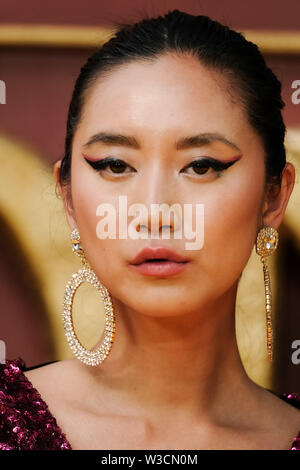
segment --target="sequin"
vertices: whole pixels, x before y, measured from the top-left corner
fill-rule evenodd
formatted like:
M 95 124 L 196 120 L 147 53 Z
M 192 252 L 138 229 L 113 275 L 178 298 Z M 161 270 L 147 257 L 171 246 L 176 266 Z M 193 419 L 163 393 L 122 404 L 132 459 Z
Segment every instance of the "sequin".
M 0 450 L 72 450 L 71 446 L 57 424 L 56 420 L 50 412 L 46 403 L 42 400 L 40 395 L 23 373 L 26 369 L 25 362 L 20 358 L 13 360 L 7 360 L 5 364 L 0 364 Z
M 7 360 L 5 364 L 0 364 L 0 450 L 73 450 L 65 435 L 57 424 L 55 417 L 51 414 L 46 403 L 43 400 L 38 392 L 23 373 L 26 369 L 25 362 L 20 358 L 13 360 Z M 282 393 L 279 397 L 300 409 L 300 393 Z M 298 434 L 294 439 L 289 450 L 300 450 L 300 429 Z

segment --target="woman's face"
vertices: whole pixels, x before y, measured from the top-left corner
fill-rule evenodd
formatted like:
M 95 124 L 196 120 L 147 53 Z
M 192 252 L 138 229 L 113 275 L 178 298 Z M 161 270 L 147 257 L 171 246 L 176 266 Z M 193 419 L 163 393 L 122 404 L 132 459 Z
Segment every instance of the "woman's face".
M 251 254 L 260 222 L 264 193 L 264 158 L 261 140 L 251 127 L 238 99 L 234 99 L 221 75 L 206 68 L 192 57 L 168 54 L 154 61 L 136 61 L 113 70 L 109 75 L 99 78 L 89 91 L 84 107 L 84 112 L 73 142 L 71 177 L 72 215 L 68 214 L 69 227 L 78 227 L 86 257 L 101 282 L 106 286 L 114 300 L 125 307 L 146 315 L 168 316 L 194 312 L 210 304 L 235 285 Z M 105 202 L 114 205 L 119 216 L 119 196 L 127 196 L 127 210 L 131 204 L 140 203 L 150 210 L 151 204 L 180 204 L 183 210 L 185 204 L 192 204 L 195 223 L 195 204 L 204 204 L 204 237 L 202 249 L 186 250 L 187 238 L 175 239 L 171 234 L 169 239 L 153 238 L 143 239 L 98 238 L 95 227 L 103 217 L 96 214 L 97 207 Z M 190 260 L 183 271 L 169 276 L 149 276 L 135 270 L 130 263 L 140 250 L 148 245 L 169 247 Z M 220 161 L 237 160 L 220 174 L 209 166 L 201 172 L 191 165 L 193 160 L 209 157 Z M 94 139 L 94 143 L 84 146 L 92 136 L 101 133 L 129 136 L 137 141 L 138 147 Z M 218 134 L 232 144 L 213 139 L 204 144 L 194 139 L 189 145 L 176 149 L 176 142 L 184 138 L 205 133 Z M 86 160 L 83 154 L 92 161 L 112 157 L 126 162 L 119 171 L 113 165 L 99 171 L 93 168 Z M 147 218 L 142 222 L 150 232 Z M 134 218 L 128 216 L 128 224 Z

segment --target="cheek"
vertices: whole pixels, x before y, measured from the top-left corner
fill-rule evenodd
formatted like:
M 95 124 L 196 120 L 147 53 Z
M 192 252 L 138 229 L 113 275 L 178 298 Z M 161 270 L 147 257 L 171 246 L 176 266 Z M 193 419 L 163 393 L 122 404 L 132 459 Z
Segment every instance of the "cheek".
M 97 208 L 100 204 L 107 203 L 114 204 L 118 218 L 118 198 L 119 194 L 113 195 L 111 189 L 103 181 L 99 181 L 98 175 L 85 170 L 84 168 L 77 168 L 74 164 L 72 178 L 72 197 L 75 215 L 80 234 L 85 255 L 91 267 L 102 284 L 107 287 L 112 295 L 118 295 L 122 285 L 124 284 L 124 257 L 128 247 L 128 243 L 134 243 L 134 241 L 108 238 L 102 239 L 97 236 L 97 226 L 101 217 L 97 213 Z
M 72 176 L 72 200 L 77 224 L 81 237 L 82 244 L 86 257 L 97 276 L 101 279 L 114 252 L 112 244 L 116 242 L 115 240 L 98 238 L 96 230 L 99 217 L 95 214 L 99 204 L 106 202 L 103 197 L 103 193 L 101 190 L 101 185 L 96 177 L 88 170 L 77 168 L 74 164 Z
M 225 185 L 207 200 L 205 205 L 204 226 L 204 244 L 203 248 L 199 254 L 199 259 L 204 263 L 205 267 L 210 274 L 209 279 L 210 277 L 216 285 L 219 277 L 220 285 L 225 282 L 229 286 L 238 278 L 246 265 L 252 252 L 256 238 L 259 216 L 263 194 L 263 180 L 259 178 L 255 172 L 255 179 L 248 176 L 232 179 L 230 185 Z

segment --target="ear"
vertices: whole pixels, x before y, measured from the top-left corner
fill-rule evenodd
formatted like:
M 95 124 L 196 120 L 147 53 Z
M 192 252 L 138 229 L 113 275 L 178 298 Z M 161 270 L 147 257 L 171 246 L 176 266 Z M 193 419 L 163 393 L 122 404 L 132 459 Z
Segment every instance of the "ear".
M 287 162 L 282 173 L 282 179 L 280 188 L 273 185 L 269 185 L 265 197 L 263 209 L 262 214 L 262 221 L 263 225 L 272 227 L 278 229 L 283 219 L 286 208 L 295 183 L 295 168 L 292 163 Z
M 60 168 L 62 160 L 59 160 L 54 163 L 53 167 L 53 171 L 56 184 L 56 188 L 58 189 L 60 196 L 63 202 L 67 223 L 72 231 L 77 225 L 73 208 L 71 194 L 71 187 L 62 185 L 59 180 L 59 176 Z

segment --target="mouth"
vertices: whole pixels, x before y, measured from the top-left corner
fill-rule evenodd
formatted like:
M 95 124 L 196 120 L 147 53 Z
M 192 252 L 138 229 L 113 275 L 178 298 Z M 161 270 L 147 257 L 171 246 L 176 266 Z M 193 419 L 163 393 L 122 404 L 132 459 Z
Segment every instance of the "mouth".
M 149 263 L 164 262 L 171 262 L 171 260 L 164 258 L 166 259 L 160 258 L 156 258 L 158 259 L 148 259 L 143 262 L 144 263 Z M 143 263 L 139 263 L 137 264 L 141 264 Z M 175 262 L 174 260 L 173 262 Z
M 148 276 L 166 277 L 181 273 L 186 268 L 189 263 L 189 261 L 182 256 L 175 252 L 164 248 L 154 248 L 148 247 L 141 251 L 130 264 L 130 267 L 141 274 Z
M 136 265 L 144 263 L 159 263 L 168 262 L 181 263 L 189 261 L 188 259 L 184 257 L 180 254 L 166 247 L 157 247 L 149 246 L 142 249 L 135 257 L 131 262 L 131 264 Z
M 166 277 L 173 276 L 180 273 L 184 271 L 189 264 L 189 261 L 181 262 L 172 261 L 165 259 L 153 259 L 151 260 L 147 260 L 141 263 L 137 264 L 132 264 L 130 265 L 132 269 L 141 274 L 146 276 L 159 277 Z

